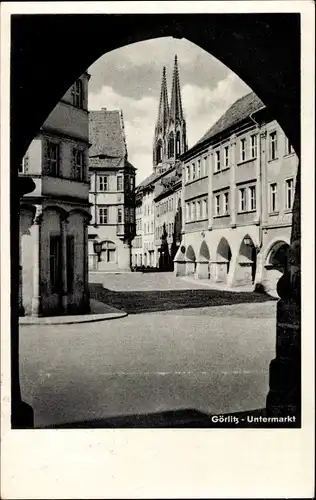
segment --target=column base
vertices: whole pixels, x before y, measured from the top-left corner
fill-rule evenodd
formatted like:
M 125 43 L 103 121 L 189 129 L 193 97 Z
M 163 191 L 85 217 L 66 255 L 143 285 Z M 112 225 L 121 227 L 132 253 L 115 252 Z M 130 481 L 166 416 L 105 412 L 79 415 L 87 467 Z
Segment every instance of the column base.
M 269 391 L 266 403 L 267 414 L 274 416 L 296 416 L 296 420 L 300 419 L 301 405 L 301 353 L 300 344 L 301 340 L 300 329 L 300 311 L 298 305 L 295 301 L 280 299 L 277 305 L 277 332 L 276 357 L 270 362 Z
M 34 411 L 32 407 L 28 404 L 22 401 L 18 402 L 20 403 L 12 404 L 11 423 L 11 427 L 14 429 L 34 429 Z

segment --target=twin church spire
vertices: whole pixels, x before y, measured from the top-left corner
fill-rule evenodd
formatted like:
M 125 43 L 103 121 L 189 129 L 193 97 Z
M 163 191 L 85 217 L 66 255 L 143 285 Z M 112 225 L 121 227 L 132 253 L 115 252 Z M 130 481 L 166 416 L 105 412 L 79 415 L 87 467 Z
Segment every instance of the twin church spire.
M 178 157 L 187 150 L 186 128 L 186 124 L 183 112 L 182 104 L 180 83 L 177 57 L 175 55 L 172 85 L 171 101 L 169 106 L 166 75 L 166 69 L 164 66 L 163 71 L 157 121 L 155 129 L 153 155 L 153 162 L 154 172 L 162 172 L 174 165 Z

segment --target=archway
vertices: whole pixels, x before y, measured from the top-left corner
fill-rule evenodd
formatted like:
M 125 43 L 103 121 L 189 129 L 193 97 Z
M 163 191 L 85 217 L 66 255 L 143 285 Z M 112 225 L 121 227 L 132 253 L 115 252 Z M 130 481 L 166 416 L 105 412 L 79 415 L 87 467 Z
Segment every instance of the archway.
M 135 23 L 134 16 L 39 16 L 18 16 L 12 19 L 12 36 L 14 40 L 11 55 L 13 65 L 11 69 L 12 83 L 11 159 L 12 163 L 11 186 L 16 186 L 18 165 L 34 135 L 65 91 L 90 64 L 104 53 L 127 43 L 162 35 L 184 37 L 192 41 L 211 53 L 238 74 L 270 108 L 299 155 L 300 131 L 300 59 L 299 14 L 255 15 L 239 15 L 223 16 L 202 14 L 186 16 L 169 16 L 161 15 L 149 16 L 143 15 L 141 24 Z M 17 273 L 16 264 L 18 260 L 18 231 L 11 231 L 12 265 L 12 277 Z M 12 374 L 15 382 L 18 374 L 17 354 L 17 342 L 12 341 Z M 18 219 L 15 214 L 18 204 L 13 197 L 11 228 L 18 228 Z M 58 79 L 51 79 L 50 67 L 63 68 Z M 17 300 L 17 289 L 12 287 L 12 308 Z M 287 46 L 277 43 L 280 37 L 289 41 Z M 196 29 L 198 17 L 203 19 L 198 34 Z M 260 59 L 260 73 L 253 70 Z M 112 37 L 104 37 L 104 32 L 110 32 Z M 76 38 L 76 52 L 71 48 Z M 12 333 L 17 328 L 13 320 Z M 57 32 L 61 35 L 56 38 L 53 34 Z
M 257 267 L 257 253 L 256 248 L 252 239 L 247 233 L 242 240 L 240 245 L 235 272 L 235 285 L 250 285 L 254 284 L 255 280 L 256 273 Z
M 187 247 L 186 256 L 186 275 L 191 276 L 195 274 L 196 266 L 196 255 L 192 245 L 190 245 Z
M 273 243 L 271 247 L 268 251 L 264 264 L 263 281 L 263 285 L 266 292 L 271 296 L 278 297 L 277 290 L 277 284 L 285 269 L 287 261 L 287 256 L 289 248 L 289 244 L 283 240 L 281 240 Z
M 208 279 L 210 275 L 209 269 L 210 253 L 209 248 L 205 240 L 203 240 L 201 244 L 199 254 L 197 266 L 196 271 L 196 277 L 199 279 Z
M 218 244 L 216 254 L 216 262 L 212 264 L 214 264 L 214 278 L 216 282 L 222 282 L 227 283 L 227 280 L 230 269 L 231 264 L 232 254 L 230 246 L 226 238 L 222 237 Z

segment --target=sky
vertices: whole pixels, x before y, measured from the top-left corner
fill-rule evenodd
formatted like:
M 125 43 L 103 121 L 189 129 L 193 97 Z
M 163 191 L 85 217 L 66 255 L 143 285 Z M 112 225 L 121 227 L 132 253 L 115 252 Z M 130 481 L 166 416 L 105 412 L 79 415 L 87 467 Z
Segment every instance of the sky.
M 128 160 L 137 168 L 136 181 L 137 185 L 153 171 L 152 156 L 154 132 L 157 117 L 163 66 L 166 66 L 169 101 L 170 102 L 173 67 L 175 53 L 178 57 L 178 61 L 183 108 L 186 119 L 188 146 L 192 147 L 229 107 L 239 98 L 252 91 L 245 83 L 218 60 L 196 45 L 184 39 L 175 39 L 167 37 L 131 44 L 108 53 L 99 58 L 88 70 L 91 75 L 89 86 L 89 110 L 98 110 L 105 106 L 108 110 L 121 109 L 123 114 L 128 154 Z

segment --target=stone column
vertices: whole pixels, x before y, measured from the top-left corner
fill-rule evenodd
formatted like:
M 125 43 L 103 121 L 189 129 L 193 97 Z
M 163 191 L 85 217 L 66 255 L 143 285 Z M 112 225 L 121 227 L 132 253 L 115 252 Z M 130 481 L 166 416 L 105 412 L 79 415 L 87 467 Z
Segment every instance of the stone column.
M 230 139 L 230 152 L 231 150 L 230 159 L 230 219 L 231 223 L 230 224 L 232 228 L 236 228 L 236 178 L 235 180 L 236 174 L 237 163 L 236 148 L 236 134 L 233 134 Z
M 301 336 L 300 321 L 301 305 L 300 290 L 301 286 L 300 273 L 300 172 L 298 167 L 292 224 L 291 244 L 289 250 L 285 272 L 278 282 L 277 291 L 280 298 L 277 305 L 276 357 L 270 363 L 269 391 L 266 404 L 267 414 L 273 416 L 295 416 L 296 422 L 300 424 L 301 410 Z
M 67 225 L 68 223 L 66 219 L 62 219 L 60 224 L 61 238 L 61 264 L 62 270 L 61 268 L 62 278 L 62 305 L 63 313 L 66 314 L 68 306 L 68 295 L 67 272 Z
M 256 180 L 257 178 L 256 187 L 256 220 L 257 224 L 259 224 L 261 220 L 261 215 L 262 209 L 261 202 L 262 204 L 262 200 L 261 173 L 261 143 L 259 131 L 259 130 L 258 126 L 255 131 L 257 144 L 256 165 Z
M 260 215 L 261 217 L 261 225 L 267 224 L 269 202 L 267 194 L 268 194 L 267 175 L 267 133 L 265 125 L 261 130 L 260 135 L 260 143 L 261 169 L 261 192 L 260 190 L 261 198 L 261 204 L 262 210 Z
M 84 240 L 83 244 L 84 256 L 84 308 L 85 312 L 89 312 L 90 310 L 90 304 L 89 283 L 89 274 L 88 253 L 88 227 L 89 221 L 85 219 L 83 229 L 84 227 Z
M 209 162 L 208 177 L 208 229 L 212 231 L 213 219 L 213 187 L 212 189 L 213 181 L 212 183 L 213 179 L 214 166 L 213 161 L 214 163 L 214 158 L 213 151 L 210 151 L 209 158 L 210 158 Z
M 41 261 L 40 243 L 41 233 L 42 211 L 42 205 L 36 205 L 36 212 L 34 218 L 33 224 L 31 230 L 32 234 L 33 250 L 33 285 L 32 308 L 32 316 L 39 316 L 41 312 L 40 279 L 41 280 L 40 272 L 41 264 L 40 259 Z

